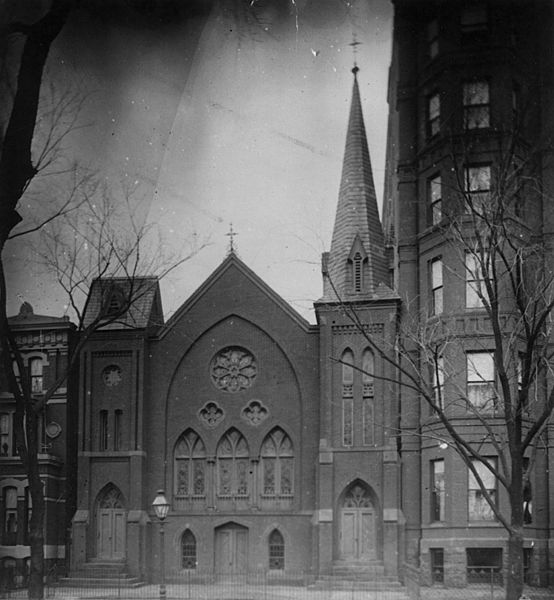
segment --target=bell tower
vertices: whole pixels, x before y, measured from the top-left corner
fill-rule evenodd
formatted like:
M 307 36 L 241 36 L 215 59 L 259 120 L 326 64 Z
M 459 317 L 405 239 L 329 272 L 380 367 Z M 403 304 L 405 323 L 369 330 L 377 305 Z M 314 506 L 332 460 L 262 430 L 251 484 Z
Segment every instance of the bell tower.
M 385 355 L 393 352 L 399 297 L 389 286 L 389 267 L 378 209 L 358 82 L 359 67 L 354 66 L 352 95 L 336 214 L 330 250 L 322 255 L 323 295 L 315 304 L 320 333 L 321 381 L 317 516 L 320 572 L 332 572 L 335 567 L 359 569 L 361 564 L 368 569 L 396 576 L 400 559 L 399 544 L 402 519 L 399 507 L 399 468 L 396 450 L 396 391 L 390 382 L 395 379 Z

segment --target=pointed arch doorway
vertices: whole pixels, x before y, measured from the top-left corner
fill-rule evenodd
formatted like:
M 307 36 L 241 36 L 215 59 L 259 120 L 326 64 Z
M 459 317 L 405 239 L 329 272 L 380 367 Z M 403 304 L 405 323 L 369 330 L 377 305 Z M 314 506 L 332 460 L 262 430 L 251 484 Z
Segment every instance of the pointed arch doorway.
M 377 555 L 377 541 L 375 517 L 376 512 L 369 487 L 360 482 L 355 482 L 345 492 L 342 498 L 340 513 L 340 558 L 348 561 L 363 560 L 374 560 Z
M 97 498 L 96 521 L 97 525 L 96 552 L 97 558 L 105 560 L 120 560 L 125 558 L 126 554 L 126 529 L 127 513 L 124 500 L 122 495 L 118 488 L 112 485 L 108 485 L 100 493 Z

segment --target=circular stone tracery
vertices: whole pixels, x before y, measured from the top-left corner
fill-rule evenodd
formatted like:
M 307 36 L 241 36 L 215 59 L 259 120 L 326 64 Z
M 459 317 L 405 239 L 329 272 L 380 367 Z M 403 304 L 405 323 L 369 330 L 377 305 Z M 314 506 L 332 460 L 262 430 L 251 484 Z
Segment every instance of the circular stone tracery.
M 219 351 L 212 360 L 210 367 L 210 373 L 212 381 L 218 389 L 232 393 L 238 392 L 251 386 L 256 378 L 257 372 L 257 367 L 256 362 L 252 354 L 244 348 L 236 346 L 229 346 Z

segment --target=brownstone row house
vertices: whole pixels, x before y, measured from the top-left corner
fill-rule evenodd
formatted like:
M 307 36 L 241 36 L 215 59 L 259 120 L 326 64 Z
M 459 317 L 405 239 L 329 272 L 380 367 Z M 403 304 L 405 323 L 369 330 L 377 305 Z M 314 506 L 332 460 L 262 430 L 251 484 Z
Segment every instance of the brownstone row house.
M 77 397 L 74 379 L 70 378 L 67 384 L 57 390 L 40 417 L 39 436 L 39 466 L 44 485 L 45 504 L 45 558 L 48 571 L 58 564 L 64 564 L 68 553 L 69 534 L 76 501 Z M 15 402 L 1 371 L 0 399 L 0 511 L 2 522 L 0 537 L 0 585 L 22 584 L 25 580 L 30 556 L 27 534 L 32 505 L 26 477 L 15 449 L 14 426 Z M 26 302 L 21 305 L 19 314 L 9 318 L 10 326 L 23 356 L 26 372 L 21 376 L 30 378 L 32 392 L 38 399 L 67 367 L 68 352 L 74 340 L 75 327 L 67 317 L 56 317 L 34 314 L 32 306 Z
M 372 350 L 362 332 L 367 331 L 394 360 L 402 308 L 431 306 L 438 312 L 456 314 L 463 326 L 457 372 L 462 386 L 477 384 L 475 363 L 486 373 L 489 334 L 478 326 L 483 313 L 471 296 L 471 284 L 448 278 L 448 252 L 437 225 L 446 217 L 450 200 L 447 171 L 442 167 L 452 136 L 479 135 L 478 151 L 469 158 L 471 192 L 485 194 L 489 190 L 494 136 L 524 96 L 533 98 L 528 136 L 552 127 L 552 6 L 545 2 L 415 2 L 396 0 L 389 96 L 389 131 L 383 227 L 379 218 L 357 80 L 356 66 L 335 222 L 330 250 L 322 256 L 323 295 L 315 304 L 317 324 L 311 326 L 244 264 L 233 251 L 166 323 L 156 280 L 145 280 L 149 290 L 129 315 L 92 336 L 82 353 L 75 411 L 78 465 L 76 506 L 71 531 L 71 572 L 75 576 L 112 564 L 143 580 L 157 576 L 159 539 L 151 504 L 158 489 L 164 489 L 171 506 L 165 525 L 165 556 L 169 575 L 190 572 L 241 573 L 247 570 L 300 575 L 401 579 L 404 562 L 421 563 L 430 583 L 465 584 L 473 566 L 501 567 L 506 546 L 506 532 L 492 517 L 467 470 L 447 448 L 412 434 L 431 418 L 417 396 L 396 383 L 398 376 L 392 364 Z M 554 515 L 551 444 L 546 444 L 532 476 L 526 533 L 526 562 L 538 569 L 550 569 L 554 559 L 550 515 Z M 523 226 L 542 236 L 550 253 L 554 213 L 538 194 L 517 217 Z M 11 560 L 24 559 L 24 533 L 18 532 L 19 545 L 9 545 L 13 491 L 3 495 L 3 542 L 0 552 Z M 25 482 L 20 476 L 7 483 L 2 473 L 2 489 L 15 488 L 18 525 L 25 520 Z M 98 280 L 90 291 L 86 318 L 93 319 L 107 288 Z M 553 189 L 553 169 L 544 159 L 540 184 Z M 48 415 L 45 422 L 67 430 L 60 416 Z M 117 303 L 117 286 L 126 284 L 115 280 L 108 286 Z M 2 412 L 7 414 L 10 397 L 2 396 Z M 346 315 L 354 307 L 358 324 Z M 466 415 L 468 428 L 478 426 Z

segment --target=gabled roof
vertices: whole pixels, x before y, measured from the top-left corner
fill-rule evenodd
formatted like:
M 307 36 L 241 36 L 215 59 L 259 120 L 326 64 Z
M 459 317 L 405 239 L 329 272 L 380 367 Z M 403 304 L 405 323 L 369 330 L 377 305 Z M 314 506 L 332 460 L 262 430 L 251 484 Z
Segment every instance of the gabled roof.
M 378 211 L 376 195 L 357 78 L 358 67 L 353 67 L 354 78 L 350 111 L 337 209 L 330 252 L 324 259 L 324 301 L 336 300 L 338 295 L 343 301 L 355 296 L 358 300 L 360 292 L 354 294 L 348 275 L 350 255 L 354 244 L 357 239 L 361 242 L 365 251 L 369 277 L 366 277 L 361 294 L 373 294 L 378 285 L 388 281 L 388 271 L 384 247 L 384 238 Z
M 312 329 L 310 323 L 306 320 L 286 301 L 271 288 L 253 271 L 240 259 L 234 251 L 231 251 L 222 262 L 171 317 L 165 325 L 159 337 L 163 337 L 181 317 L 189 311 L 208 291 L 212 286 L 216 285 L 219 279 L 231 269 L 235 269 L 255 286 L 268 298 L 301 327 L 306 330 Z
M 102 326 L 100 330 L 135 329 L 141 329 L 163 325 L 163 314 L 161 304 L 161 298 L 158 279 L 154 277 L 135 277 L 131 278 L 117 277 L 108 277 L 94 280 L 91 286 L 84 313 L 83 326 L 87 327 L 96 319 L 100 311 L 107 312 L 110 302 L 120 302 L 131 305 L 125 313 L 112 322 Z

